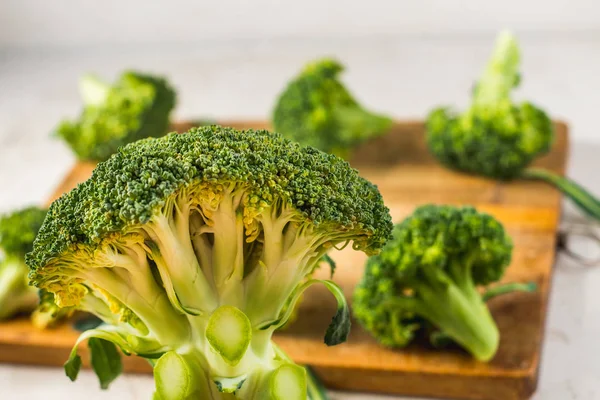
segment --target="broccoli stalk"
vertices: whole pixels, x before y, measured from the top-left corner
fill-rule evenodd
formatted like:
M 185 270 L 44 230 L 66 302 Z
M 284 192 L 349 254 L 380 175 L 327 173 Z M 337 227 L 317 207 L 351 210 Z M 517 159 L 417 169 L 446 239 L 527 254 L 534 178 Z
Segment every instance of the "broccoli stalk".
M 511 259 L 512 245 L 501 224 L 489 215 L 479 213 L 471 207 L 458 208 L 450 206 L 427 205 L 418 208 L 413 214 L 395 227 L 392 238 L 379 255 L 370 258 L 367 262 L 365 273 L 354 294 L 353 312 L 359 322 L 383 345 L 391 347 L 404 347 L 412 341 L 416 333 L 429 325 L 459 344 L 479 360 L 488 361 L 495 355 L 499 342 L 498 329 L 485 303 L 486 299 L 479 293 L 478 288 L 500 279 Z M 512 284 L 496 290 L 497 294 L 524 289 L 521 285 Z
M 335 296 L 339 305 L 325 336 L 327 346 L 345 342 L 350 326 L 349 310 L 340 288 L 334 282 L 309 278 L 326 251 L 352 241 L 355 249 L 371 254 L 377 253 L 392 231 L 389 213 L 376 187 L 358 176 L 343 160 L 311 148 L 305 148 L 267 131 L 240 131 L 214 126 L 192 129 L 188 133 L 138 141 L 123 148 L 98 166 L 89 180 L 53 203 L 28 259 L 32 283 L 54 294 L 57 306 L 79 308 L 100 317 L 105 324 L 83 333 L 79 340 L 91 339 L 92 364 L 104 388 L 122 371 L 115 345 L 126 354 L 135 354 L 149 360 L 154 367 L 157 399 L 305 399 L 307 395 L 307 372 L 282 355 L 271 342 L 272 333 L 287 322 L 304 290 L 314 284 L 324 284 Z M 68 376 L 75 380 L 81 363 L 75 347 L 65 367 Z
M 348 159 L 351 155 L 353 148 L 371 138 L 381 135 L 391 128 L 393 122 L 389 117 L 373 113 L 362 107 L 353 97 L 339 80 L 338 75 L 343 71 L 343 67 L 339 62 L 329 59 L 324 59 L 308 64 L 298 77 L 290 82 L 279 98 L 273 112 L 273 125 L 275 130 L 305 146 L 312 146 Z
M 36 207 L 29 207 L 0 216 L 0 249 L 2 253 L 0 257 L 0 320 L 9 318 L 21 312 L 29 312 L 33 310 L 38 302 L 37 290 L 29 285 L 27 277 L 28 268 L 25 262 L 25 254 L 31 250 L 35 236 L 43 222 L 46 212 Z
M 499 333 L 495 323 L 476 286 L 471 276 L 471 266 L 469 262 L 465 262 L 450 266 L 449 272 L 437 271 L 425 271 L 422 282 L 416 282 L 412 288 L 415 293 L 414 297 L 410 298 L 404 306 L 431 322 L 441 331 L 445 333 L 478 359 L 484 361 L 490 360 L 496 352 L 499 344 Z M 410 302 L 414 302 L 414 306 L 410 307 Z
M 437 108 L 430 113 L 427 120 L 427 143 L 432 154 L 446 166 L 461 171 L 501 180 L 524 179 L 543 181 L 557 188 L 577 205 L 583 212 L 596 219 L 600 219 L 600 201 L 588 191 L 569 179 L 539 168 L 528 168 L 533 161 L 550 150 L 554 137 L 554 132 L 552 122 L 543 110 L 528 102 L 516 105 L 511 98 L 511 91 L 521 82 L 519 73 L 520 53 L 516 39 L 509 32 L 504 32 L 499 35 L 495 49 L 482 75 L 476 84 L 473 93 L 472 103 L 469 109 L 461 115 L 446 108 Z
M 126 144 L 145 137 L 157 137 L 166 134 L 169 127 L 169 118 L 176 101 L 176 94 L 167 81 L 161 78 L 136 72 L 124 72 L 113 86 L 109 85 L 93 75 L 86 75 L 81 78 L 79 84 L 84 107 L 80 117 L 75 121 L 62 121 L 56 131 L 56 135 L 66 142 L 80 160 L 93 161 L 101 161 L 106 159 L 120 147 Z

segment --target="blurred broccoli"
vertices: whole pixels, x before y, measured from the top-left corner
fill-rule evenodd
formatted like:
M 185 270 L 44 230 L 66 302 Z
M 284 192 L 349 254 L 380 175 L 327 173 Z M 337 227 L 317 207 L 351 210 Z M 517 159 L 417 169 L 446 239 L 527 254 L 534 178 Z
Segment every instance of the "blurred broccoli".
M 3 254 L 0 264 L 0 320 L 11 317 L 20 312 L 28 312 L 34 309 L 38 301 L 37 289 L 28 285 L 28 268 L 25 263 L 25 254 L 31 250 L 34 239 L 44 220 L 46 211 L 36 207 L 28 207 L 0 217 L 0 248 Z
M 575 202 L 584 211 L 595 218 L 600 220 L 600 201 L 580 186 L 566 178 L 538 168 L 526 168 L 538 157 L 548 152 L 552 145 L 554 138 L 553 124 L 545 112 L 529 102 L 517 104 L 510 97 L 511 90 L 521 82 L 518 70 L 520 58 L 517 42 L 513 35 L 504 31 L 499 35 L 495 49 L 489 62 L 473 91 L 472 104 L 466 112 L 460 114 L 447 108 L 436 108 L 429 114 L 427 121 L 427 143 L 432 154 L 442 163 L 451 168 L 465 172 L 502 180 L 520 178 L 544 181 L 556 187 Z
M 388 117 L 372 113 L 363 108 L 353 97 L 339 80 L 338 75 L 343 71 L 343 67 L 339 62 L 329 59 L 324 59 L 308 64 L 300 75 L 290 82 L 278 100 L 273 113 L 273 124 L 275 131 L 306 146 L 311 146 L 347 158 L 351 155 L 351 149 L 370 138 L 383 134 L 391 128 L 392 120 Z
M 80 160 L 95 161 L 105 160 L 121 146 L 145 137 L 156 137 L 164 135 L 169 130 L 169 116 L 176 103 L 176 93 L 164 78 L 129 71 L 122 74 L 112 87 L 92 75 L 83 76 L 80 81 L 80 89 L 85 108 L 77 121 L 63 121 L 55 133 L 66 142 Z
M 417 332 L 434 327 L 431 341 L 439 343 L 442 337 L 447 337 L 467 350 L 476 358 L 483 361 L 490 360 L 496 353 L 499 342 L 499 331 L 477 287 L 500 280 L 510 262 L 513 248 L 511 240 L 500 223 L 491 216 L 478 212 L 472 207 L 457 207 L 442 205 L 426 205 L 421 207 L 393 229 L 393 238 L 386 244 L 381 253 L 368 259 L 365 273 L 354 294 L 353 311 L 356 318 L 382 345 L 390 347 L 404 347 L 410 343 Z M 531 285 L 512 285 L 494 288 L 491 296 L 515 290 L 532 290 Z

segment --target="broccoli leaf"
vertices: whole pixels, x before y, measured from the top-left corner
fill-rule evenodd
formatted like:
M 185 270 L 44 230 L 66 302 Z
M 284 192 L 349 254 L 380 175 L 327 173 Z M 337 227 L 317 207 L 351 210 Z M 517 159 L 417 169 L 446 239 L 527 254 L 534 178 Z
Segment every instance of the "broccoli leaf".
M 327 254 L 324 254 L 321 260 L 329 265 L 331 271 L 330 278 L 333 278 L 336 268 L 336 264 L 334 260 Z
M 68 376 L 71 381 L 75 381 L 81 368 L 82 364 L 81 357 L 77 353 L 77 346 L 72 351 L 69 358 L 64 365 L 65 374 Z
M 330 291 L 335 297 L 338 302 L 338 309 L 326 331 L 324 341 L 328 346 L 332 346 L 340 344 L 346 341 L 350 331 L 351 326 L 350 311 L 342 290 L 338 285 L 331 281 L 321 281 Z
M 116 347 L 113 343 L 103 339 L 97 338 L 90 338 L 88 344 L 91 354 L 91 365 L 99 380 L 102 389 L 108 389 L 109 385 L 121 374 L 123 369 L 120 355 Z

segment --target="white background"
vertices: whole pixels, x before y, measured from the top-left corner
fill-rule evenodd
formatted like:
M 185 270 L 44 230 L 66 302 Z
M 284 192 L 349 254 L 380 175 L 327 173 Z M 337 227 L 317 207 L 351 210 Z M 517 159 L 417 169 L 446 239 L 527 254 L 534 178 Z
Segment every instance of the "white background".
M 306 61 L 324 55 L 336 56 L 348 66 L 343 79 L 365 105 L 398 118 L 422 118 L 433 105 L 444 103 L 465 106 L 472 83 L 490 51 L 496 31 L 508 27 L 520 36 L 523 49 L 523 84 L 516 97 L 533 101 L 545 107 L 554 117 L 569 121 L 573 140 L 570 174 L 600 194 L 598 177 L 600 138 L 598 119 L 600 104 L 600 2 L 592 0 L 502 1 L 469 0 L 361 1 L 353 0 L 255 1 L 31 0 L 0 0 L 0 211 L 45 199 L 74 161 L 67 147 L 48 136 L 60 118 L 76 115 L 80 106 L 76 85 L 78 76 L 91 70 L 109 79 L 125 68 L 136 68 L 168 75 L 179 91 L 178 117 L 267 118 L 277 94 Z M 539 391 L 534 400 L 600 400 L 600 290 L 600 269 L 577 268 L 562 258 L 557 266 L 550 307 Z M 84 373 L 78 383 L 70 384 L 61 370 L 0 365 L 0 399 L 59 399 L 84 396 L 88 399 L 148 399 L 153 386 L 150 377 L 121 377 L 108 392 L 100 392 L 93 376 Z M 335 400 L 360 398 L 346 394 L 336 394 Z

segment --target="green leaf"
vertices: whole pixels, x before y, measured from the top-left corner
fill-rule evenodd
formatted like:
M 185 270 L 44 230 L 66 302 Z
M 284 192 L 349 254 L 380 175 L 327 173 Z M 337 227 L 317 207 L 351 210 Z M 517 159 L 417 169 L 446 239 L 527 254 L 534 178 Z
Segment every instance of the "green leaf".
M 327 254 L 325 254 L 321 257 L 321 261 L 327 263 L 329 266 L 331 271 L 330 278 L 333 278 L 336 268 L 336 264 L 334 260 Z
M 349 334 L 351 326 L 351 321 L 349 308 L 341 288 L 331 281 L 322 281 L 335 297 L 338 302 L 338 309 L 326 331 L 324 342 L 329 346 L 333 346 L 345 342 Z
M 335 297 L 338 303 L 338 307 L 336 313 L 327 329 L 324 341 L 328 346 L 336 345 L 346 341 L 350 331 L 351 325 L 350 311 L 343 292 L 339 286 L 332 281 L 328 280 L 311 279 L 296 288 L 292 294 L 285 312 L 276 320 L 267 322 L 257 328 L 261 330 L 267 329 L 273 327 L 277 329 L 285 324 L 291 316 L 292 312 L 301 296 L 306 289 L 314 284 L 319 283 L 323 284 Z
M 95 338 L 90 338 L 88 344 L 91 354 L 91 365 L 99 380 L 102 389 L 107 389 L 112 381 L 114 381 L 122 372 L 123 366 L 122 368 L 121 356 L 117 348 L 113 343 L 103 339 Z
M 81 357 L 77 353 L 77 344 L 73 349 L 68 360 L 65 362 L 64 367 L 65 372 L 71 381 L 75 381 L 81 368 L 82 364 Z

